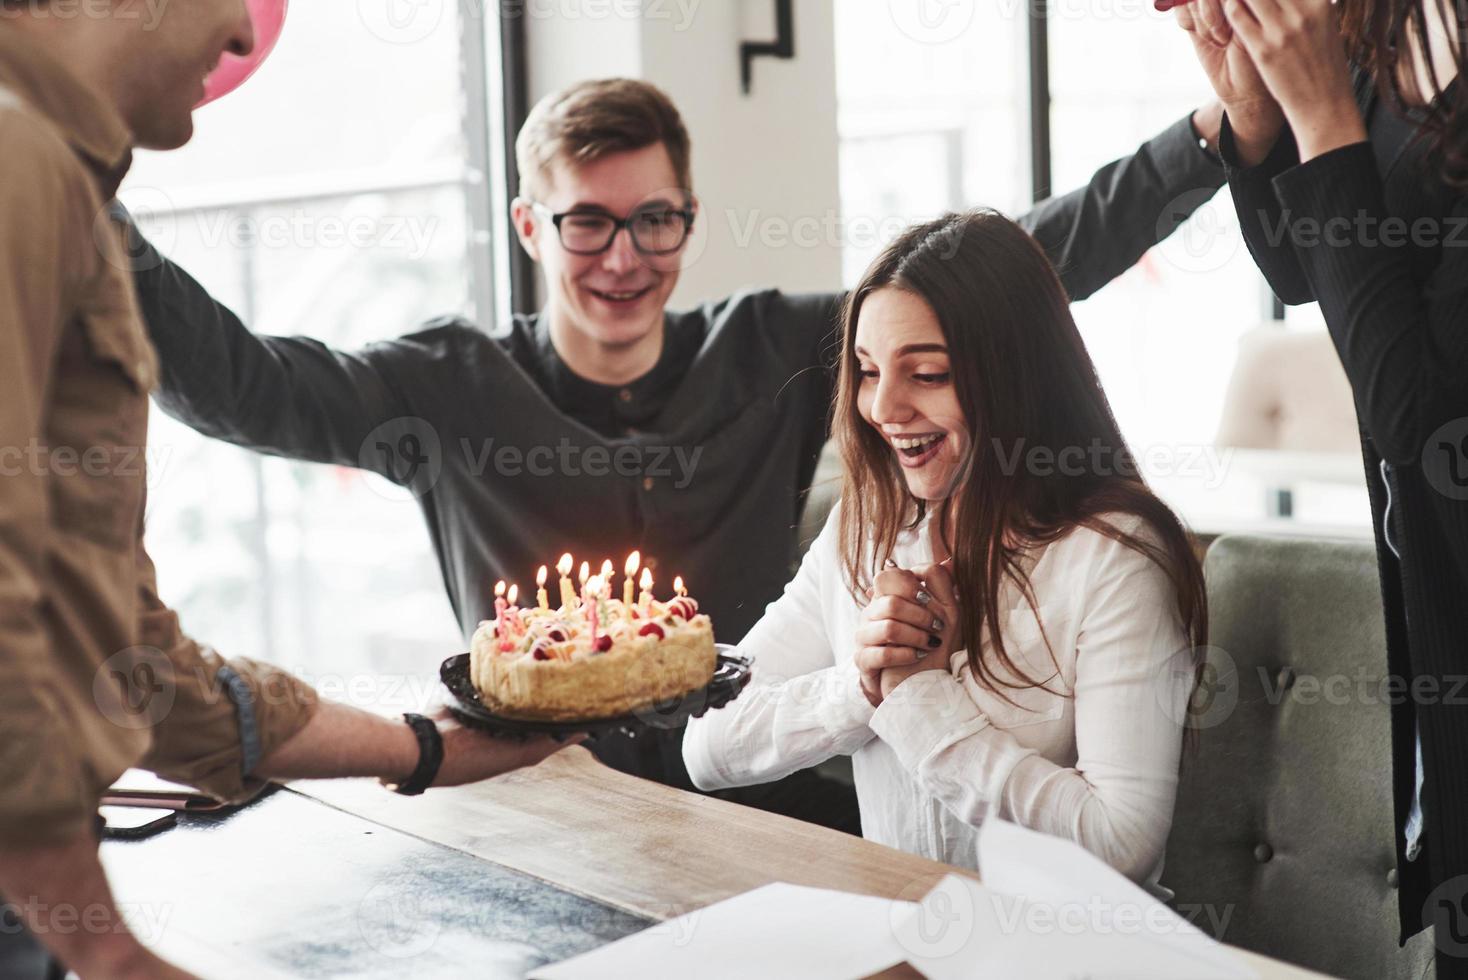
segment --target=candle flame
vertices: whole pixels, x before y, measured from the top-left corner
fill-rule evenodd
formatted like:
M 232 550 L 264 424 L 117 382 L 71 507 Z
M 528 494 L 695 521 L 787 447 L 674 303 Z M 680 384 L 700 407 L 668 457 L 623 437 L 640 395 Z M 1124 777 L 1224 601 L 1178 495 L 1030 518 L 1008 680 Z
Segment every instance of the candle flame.
M 610 580 L 613 575 L 614 567 L 611 559 L 605 559 L 599 571 L 599 576 L 605 581 Z
M 509 605 L 513 606 L 517 605 L 518 595 L 518 584 L 512 584 L 509 588 L 507 596 L 507 600 Z
M 547 579 L 547 567 L 543 565 L 538 570 L 536 578 L 537 587 L 543 588 Z
M 590 578 L 586 584 L 586 588 L 593 594 L 599 592 L 603 585 L 603 580 L 601 576 L 597 575 Z
M 628 557 L 624 568 L 626 576 L 630 578 L 636 575 L 641 563 L 641 558 L 640 551 L 634 550 Z
M 588 562 L 584 561 L 580 564 L 579 575 L 579 581 L 584 585 L 586 584 L 590 573 L 590 567 Z
M 685 594 L 685 589 L 683 580 L 681 576 L 676 576 L 674 582 L 674 592 L 681 596 Z
M 653 576 L 650 568 L 644 568 L 641 575 L 640 586 L 642 590 L 647 591 L 651 589 L 653 584 Z
M 496 583 L 494 591 L 496 598 L 500 598 L 504 597 L 506 589 L 506 583 L 502 580 Z
M 573 559 L 571 553 L 565 553 L 561 557 L 556 566 L 558 571 L 562 577 L 566 577 L 570 575 L 573 565 Z

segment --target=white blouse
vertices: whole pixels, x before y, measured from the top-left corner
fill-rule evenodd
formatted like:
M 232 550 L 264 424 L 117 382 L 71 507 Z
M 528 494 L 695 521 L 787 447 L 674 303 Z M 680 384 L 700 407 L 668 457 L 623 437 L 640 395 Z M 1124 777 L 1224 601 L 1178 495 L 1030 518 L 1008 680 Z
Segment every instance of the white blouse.
M 953 653 L 949 670 L 922 671 L 902 682 L 876 709 L 863 696 L 853 658 L 862 611 L 847 589 L 838 551 L 838 511 L 834 511 L 795 576 L 738 648 L 755 662 L 751 685 L 733 703 L 688 724 L 682 751 L 693 782 L 707 790 L 771 781 L 838 755 L 851 755 L 864 836 L 891 847 L 976 870 L 978 828 L 990 813 L 1028 828 L 1074 841 L 1156 893 L 1176 792 L 1185 713 L 1193 682 L 1188 640 L 1177 613 L 1175 593 L 1163 569 L 1134 550 L 1098 532 L 1078 528 L 1040 552 L 1029 575 L 1054 662 L 1030 607 L 1011 586 L 1003 635 L 1009 658 L 1051 689 L 1005 689 L 1013 705 L 974 679 L 963 651 Z M 926 523 L 900 536 L 893 558 L 904 569 L 932 563 Z M 1110 514 L 1108 522 L 1129 534 L 1147 534 L 1139 517 Z

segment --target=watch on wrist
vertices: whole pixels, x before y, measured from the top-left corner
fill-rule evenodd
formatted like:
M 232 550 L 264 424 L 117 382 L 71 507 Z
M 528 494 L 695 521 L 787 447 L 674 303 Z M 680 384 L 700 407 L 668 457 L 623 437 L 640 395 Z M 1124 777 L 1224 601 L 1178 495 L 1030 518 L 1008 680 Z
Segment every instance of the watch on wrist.
M 397 784 L 383 782 L 387 788 L 401 795 L 412 796 L 421 795 L 436 779 L 444 757 L 444 748 L 442 736 L 435 722 L 421 714 L 405 713 L 402 718 L 412 729 L 417 739 L 420 753 L 417 766 L 405 781 Z

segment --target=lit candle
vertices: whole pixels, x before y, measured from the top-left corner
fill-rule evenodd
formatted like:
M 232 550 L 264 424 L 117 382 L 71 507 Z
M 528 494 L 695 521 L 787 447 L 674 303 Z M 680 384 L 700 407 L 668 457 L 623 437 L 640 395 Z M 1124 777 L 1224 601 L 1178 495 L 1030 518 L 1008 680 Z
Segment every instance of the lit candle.
M 687 591 L 680 575 L 674 579 L 674 590 L 678 596 L 683 597 L 687 596 Z
M 568 611 L 575 606 L 575 594 L 570 577 L 573 564 L 573 559 L 570 553 L 565 553 L 556 565 L 560 576 L 561 598 L 562 608 Z
M 518 635 L 523 634 L 526 628 L 524 621 L 521 617 L 518 605 L 518 584 L 510 584 L 506 597 L 507 607 L 506 614 L 513 630 Z
M 503 637 L 507 621 L 506 613 L 507 605 L 505 598 L 506 588 L 505 582 L 501 580 L 495 585 L 495 601 L 496 621 L 495 634 L 497 638 Z
M 649 610 L 652 599 L 653 578 L 651 569 L 643 568 L 640 581 L 641 592 L 639 598 L 639 603 L 644 614 L 646 614 Z
M 580 587 L 584 589 L 590 576 L 590 567 L 588 562 L 583 561 L 580 566 L 578 579 Z
M 537 585 L 537 599 L 538 607 L 542 610 L 549 610 L 548 597 L 545 587 L 548 573 L 546 566 L 542 565 L 539 569 L 536 577 Z
M 625 574 L 623 597 L 624 605 L 629 607 L 633 604 L 634 590 L 634 578 L 640 566 L 641 560 L 640 552 L 635 550 L 629 555 L 624 568 Z

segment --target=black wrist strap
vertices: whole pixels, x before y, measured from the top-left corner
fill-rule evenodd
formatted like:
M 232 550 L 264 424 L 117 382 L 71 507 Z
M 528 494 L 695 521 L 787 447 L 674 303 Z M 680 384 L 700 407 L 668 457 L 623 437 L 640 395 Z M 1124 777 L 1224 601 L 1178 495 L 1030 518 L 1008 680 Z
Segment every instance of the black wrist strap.
M 444 757 L 444 749 L 442 737 L 436 724 L 431 720 L 419 714 L 407 713 L 402 717 L 413 730 L 419 743 L 420 755 L 417 766 L 407 780 L 395 786 L 388 783 L 388 788 L 402 795 L 412 796 L 421 795 L 436 779 Z

